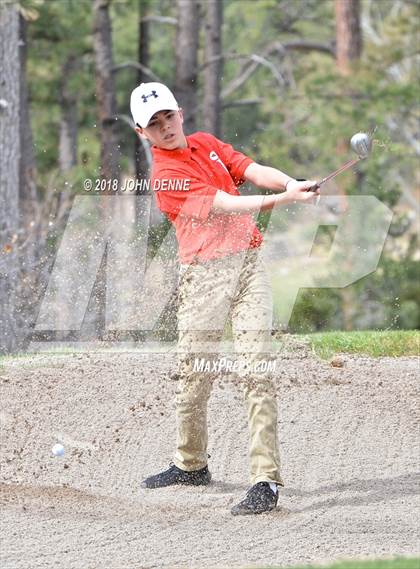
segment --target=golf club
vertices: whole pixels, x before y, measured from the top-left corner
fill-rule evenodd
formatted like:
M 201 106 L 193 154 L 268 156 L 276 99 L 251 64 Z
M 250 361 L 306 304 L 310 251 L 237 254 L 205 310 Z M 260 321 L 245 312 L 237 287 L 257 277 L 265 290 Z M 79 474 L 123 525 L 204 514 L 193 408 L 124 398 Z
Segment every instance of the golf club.
M 315 191 L 328 181 L 350 168 L 362 160 L 368 157 L 371 151 L 372 145 L 372 139 L 370 135 L 366 133 L 360 132 L 352 136 L 350 143 L 352 150 L 357 154 L 357 158 L 348 161 L 339 168 L 331 173 L 308 190 L 310 191 Z M 316 204 L 318 203 L 320 195 L 318 196 Z

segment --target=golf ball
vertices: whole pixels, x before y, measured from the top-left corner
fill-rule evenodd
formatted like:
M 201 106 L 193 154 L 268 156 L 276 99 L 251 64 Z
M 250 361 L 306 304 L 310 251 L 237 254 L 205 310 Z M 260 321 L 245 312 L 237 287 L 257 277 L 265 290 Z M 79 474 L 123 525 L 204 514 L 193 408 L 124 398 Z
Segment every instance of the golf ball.
M 62 444 L 56 443 L 52 448 L 52 454 L 55 456 L 63 456 L 64 454 L 64 447 Z

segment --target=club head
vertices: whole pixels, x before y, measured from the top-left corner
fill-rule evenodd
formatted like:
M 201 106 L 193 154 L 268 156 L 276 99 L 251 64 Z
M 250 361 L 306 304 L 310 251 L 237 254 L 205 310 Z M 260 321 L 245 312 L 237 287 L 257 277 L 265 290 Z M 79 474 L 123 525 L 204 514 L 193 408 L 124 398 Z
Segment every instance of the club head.
M 370 154 L 372 146 L 372 139 L 370 135 L 366 133 L 360 132 L 352 136 L 350 143 L 353 150 L 358 156 L 360 158 L 366 158 Z

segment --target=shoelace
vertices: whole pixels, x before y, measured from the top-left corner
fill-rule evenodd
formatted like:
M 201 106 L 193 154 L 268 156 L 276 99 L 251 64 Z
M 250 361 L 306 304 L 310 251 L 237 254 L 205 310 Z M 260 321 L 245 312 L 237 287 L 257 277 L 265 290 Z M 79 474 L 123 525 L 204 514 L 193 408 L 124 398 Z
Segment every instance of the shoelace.
M 252 494 L 256 492 L 257 492 L 257 487 L 260 487 L 259 485 L 267 484 L 268 485 L 268 483 L 263 481 L 264 482 L 260 482 L 254 485 L 248 490 L 246 494 L 247 496 Z M 269 489 L 271 490 L 272 489 L 268 486 Z M 260 486 L 262 487 L 264 486 Z

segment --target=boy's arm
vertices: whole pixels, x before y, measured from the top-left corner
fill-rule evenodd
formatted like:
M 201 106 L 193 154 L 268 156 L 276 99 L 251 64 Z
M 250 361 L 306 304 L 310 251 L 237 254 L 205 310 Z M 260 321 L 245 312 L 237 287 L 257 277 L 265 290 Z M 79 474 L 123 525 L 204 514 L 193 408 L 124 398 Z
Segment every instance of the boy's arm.
M 293 181 L 288 184 L 287 191 L 274 195 L 235 196 L 223 191 L 218 190 L 214 198 L 211 209 L 218 213 L 230 214 L 235 213 L 239 214 L 257 212 L 262 210 L 271 209 L 276 206 L 298 202 L 305 203 L 314 203 L 314 199 L 319 193 L 319 188 L 315 191 L 308 191 L 308 187 L 312 187 L 317 182 L 311 181 L 301 182 Z
M 304 188 L 308 189 L 314 186 L 317 183 L 313 181 L 298 182 L 291 177 L 279 170 L 271 167 L 261 165 L 254 162 L 249 165 L 244 172 L 244 176 L 246 180 L 261 188 L 269 189 L 276 192 L 280 192 L 286 189 L 286 184 L 288 190 L 294 187 Z
M 287 183 L 293 180 L 291 177 L 279 170 L 271 167 L 261 165 L 253 161 L 246 169 L 244 173 L 245 179 L 258 187 L 272 190 L 273 191 L 279 192 L 284 190 Z

